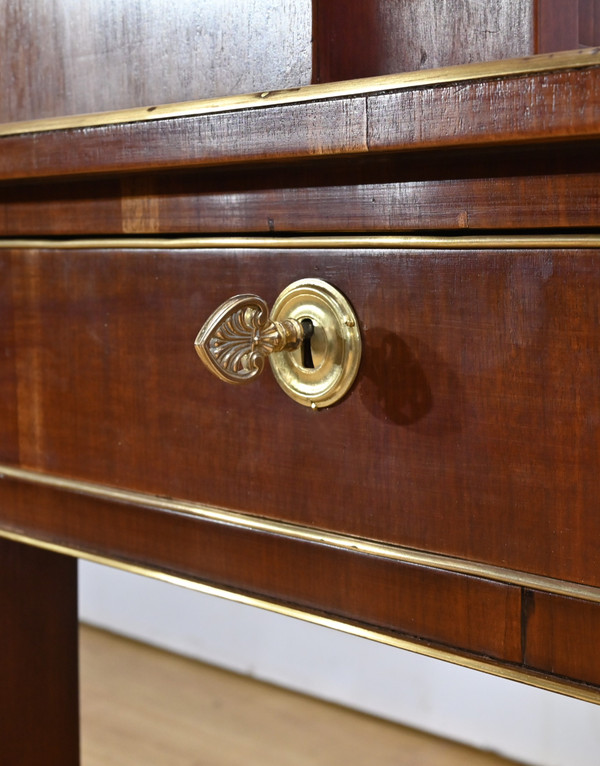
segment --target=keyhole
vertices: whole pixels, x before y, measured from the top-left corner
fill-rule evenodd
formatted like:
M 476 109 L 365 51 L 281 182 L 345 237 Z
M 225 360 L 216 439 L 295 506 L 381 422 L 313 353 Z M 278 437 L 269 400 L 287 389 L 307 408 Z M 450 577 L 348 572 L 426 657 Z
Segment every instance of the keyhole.
M 301 350 L 302 366 L 307 369 L 314 369 L 315 365 L 312 357 L 311 340 L 314 334 L 314 327 L 313 323 L 308 317 L 300 321 L 304 334 L 302 342 Z

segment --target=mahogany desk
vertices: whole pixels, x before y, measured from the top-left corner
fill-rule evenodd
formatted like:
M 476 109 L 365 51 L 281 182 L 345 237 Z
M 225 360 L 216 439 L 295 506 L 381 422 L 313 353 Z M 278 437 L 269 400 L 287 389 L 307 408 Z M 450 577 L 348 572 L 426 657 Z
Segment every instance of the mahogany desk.
M 600 154 L 600 53 L 590 50 L 166 107 L 7 125 L 0 129 L 0 537 L 3 673 L 0 722 L 5 763 L 78 763 L 76 557 L 87 558 L 217 593 L 461 664 L 597 702 L 600 698 L 599 448 L 600 444 L 600 269 L 598 221 Z M 268 370 L 249 386 L 228 386 L 208 373 L 193 350 L 194 337 L 212 309 L 235 293 L 258 293 L 271 304 L 286 284 L 316 276 L 339 288 L 355 309 L 363 345 L 357 380 L 340 403 L 314 411 L 285 396 Z

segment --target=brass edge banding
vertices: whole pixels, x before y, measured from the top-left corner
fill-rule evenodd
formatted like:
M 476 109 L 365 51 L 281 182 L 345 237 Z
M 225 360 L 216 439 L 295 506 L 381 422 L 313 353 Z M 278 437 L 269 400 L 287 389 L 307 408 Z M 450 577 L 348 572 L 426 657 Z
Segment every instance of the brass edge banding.
M 310 85 L 288 90 L 279 90 L 155 106 L 138 107 L 97 113 L 56 117 L 0 124 L 0 137 L 5 136 L 112 125 L 120 123 L 133 123 L 245 110 L 269 106 L 275 106 L 356 96 L 366 96 L 385 91 L 395 91 L 446 84 L 533 74 L 562 70 L 587 68 L 600 65 L 600 48 L 585 48 L 572 51 L 479 63 L 468 64 L 324 84 Z
M 284 616 L 301 620 L 308 623 L 418 654 L 425 657 L 446 662 L 469 669 L 490 674 L 494 676 L 595 704 L 600 704 L 600 693 L 595 689 L 576 682 L 571 683 L 554 678 L 550 678 L 538 672 L 515 667 L 499 666 L 491 662 L 434 647 L 408 639 L 379 633 L 374 630 L 262 599 L 173 575 L 154 569 L 104 557 L 81 550 L 5 530 L 0 530 L 0 537 L 5 539 L 114 568 L 128 573 L 151 578 L 168 584 L 186 588 L 202 594 L 222 598 L 230 602 L 262 609 Z
M 536 249 L 595 248 L 600 247 L 600 234 L 584 234 L 574 235 L 554 234 L 534 235 L 472 235 L 438 236 L 406 235 L 306 236 L 269 237 L 259 236 L 183 237 L 106 237 L 57 239 L 21 238 L 0 238 L 0 249 L 48 249 L 52 250 L 99 249 L 222 249 L 228 248 L 249 249 L 347 249 L 351 248 L 374 249 L 446 249 L 450 250 L 475 249 Z
M 421 566 L 443 571 L 485 579 L 500 583 L 593 602 L 600 603 L 600 588 L 510 569 L 405 547 L 317 529 L 289 522 L 282 522 L 184 500 L 174 499 L 82 481 L 0 464 L 0 480 L 9 479 L 108 501 L 177 513 L 237 528 L 325 546 L 353 553 L 373 556 L 406 564 Z

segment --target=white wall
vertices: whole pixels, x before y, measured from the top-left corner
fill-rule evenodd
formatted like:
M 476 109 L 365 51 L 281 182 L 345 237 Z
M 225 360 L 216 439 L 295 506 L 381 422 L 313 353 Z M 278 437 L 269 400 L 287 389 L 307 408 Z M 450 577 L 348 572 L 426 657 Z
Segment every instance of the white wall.
M 80 615 L 82 620 L 198 659 L 460 741 L 528 763 L 543 766 L 597 766 L 600 762 L 600 707 L 563 697 L 289 618 L 87 562 L 80 562 Z

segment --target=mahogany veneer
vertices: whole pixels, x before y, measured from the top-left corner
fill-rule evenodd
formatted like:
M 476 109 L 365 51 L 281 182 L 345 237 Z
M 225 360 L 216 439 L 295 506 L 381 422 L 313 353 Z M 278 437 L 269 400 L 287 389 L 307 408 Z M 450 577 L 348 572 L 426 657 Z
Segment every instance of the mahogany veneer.
M 583 602 L 577 599 L 560 597 L 552 594 L 529 593 L 526 597 L 527 605 L 527 617 L 526 628 L 527 634 L 525 663 L 531 667 L 544 669 L 558 676 L 581 679 L 591 684 L 600 685 L 600 662 L 597 650 L 597 638 L 600 627 L 600 610 L 597 604 Z
M 3 250 L 0 259 L 11 258 L 20 463 L 28 468 L 217 506 L 588 584 L 600 586 L 595 557 L 599 529 L 597 466 L 600 408 L 596 382 L 600 376 L 600 328 L 596 312 L 600 267 L 595 250 L 399 250 L 232 249 Z M 353 392 L 341 404 L 316 414 L 286 397 L 269 374 L 247 387 L 226 386 L 205 371 L 192 349 L 195 334 L 212 309 L 232 294 L 255 291 L 271 303 L 284 285 L 309 275 L 322 277 L 344 291 L 358 312 L 365 354 Z M 335 475 L 335 502 L 328 487 Z
M 0 488 L 0 497 L 9 510 L 4 517 L 4 526 L 37 539 L 56 541 L 92 554 L 109 555 L 116 560 L 140 564 L 158 571 L 168 572 L 283 604 L 292 604 L 309 612 L 325 614 L 391 634 L 403 634 L 440 645 L 462 647 L 465 652 L 518 664 L 522 662 L 520 589 L 490 581 L 333 549 L 320 545 L 201 520 L 191 515 L 167 513 L 150 508 L 151 499 L 144 507 L 114 503 L 53 490 L 44 490 L 4 479 Z
M 369 231 L 390 233 L 501 230 L 593 229 L 597 224 L 597 211 L 600 204 L 600 147 L 596 141 L 581 146 L 576 142 L 503 150 L 439 150 L 398 156 L 306 162 L 299 165 L 275 165 L 188 173 L 148 173 L 89 181 L 55 181 L 0 186 L 0 233 L 4 236 L 159 234 L 232 233 L 362 233 Z

